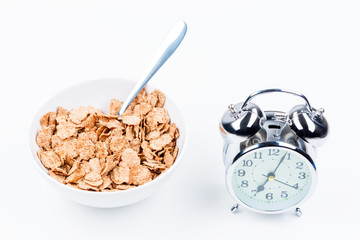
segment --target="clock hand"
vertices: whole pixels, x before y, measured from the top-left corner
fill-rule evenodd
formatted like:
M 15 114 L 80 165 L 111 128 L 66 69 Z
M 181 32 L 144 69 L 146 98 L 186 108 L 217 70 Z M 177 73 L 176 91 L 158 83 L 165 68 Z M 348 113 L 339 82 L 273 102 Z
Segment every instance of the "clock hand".
M 299 188 L 297 188 L 286 183 L 276 179 L 277 178 L 272 179 L 278 182 L 293 188 L 297 190 Z M 266 175 L 262 174 L 262 176 L 268 177 Z
M 253 195 L 255 196 L 260 192 L 264 190 L 265 188 L 264 189 L 265 184 L 269 181 L 270 177 L 273 181 L 275 178 L 275 173 L 278 168 L 284 160 L 287 154 L 287 151 L 281 158 L 279 162 L 274 171 L 269 173 L 268 176 L 267 176 L 263 174 L 262 175 L 266 177 L 267 177 L 266 181 L 261 185 L 258 186 L 255 194 Z
M 287 154 L 287 151 L 281 158 L 278 164 L 275 169 L 272 173 L 275 174 L 275 172 L 276 172 L 278 168 L 284 160 Z
M 267 182 L 268 180 L 262 185 L 259 185 L 256 190 L 256 193 L 253 195 L 256 196 L 257 194 L 258 193 L 264 190 L 265 189 L 264 186 Z
M 269 180 L 268 176 L 264 175 L 263 176 L 267 177 L 266 181 L 261 185 L 258 186 L 256 190 L 256 193 L 253 195 L 256 196 L 257 194 L 258 193 L 264 190 L 265 188 L 264 187 L 265 185 Z

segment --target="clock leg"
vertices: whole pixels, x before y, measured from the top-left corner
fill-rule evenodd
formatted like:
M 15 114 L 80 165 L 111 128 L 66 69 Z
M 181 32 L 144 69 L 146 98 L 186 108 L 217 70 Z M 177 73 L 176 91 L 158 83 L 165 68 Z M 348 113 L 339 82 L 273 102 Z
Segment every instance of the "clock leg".
M 232 206 L 231 211 L 232 213 L 236 213 L 238 210 L 238 204 L 236 204 Z
M 302 215 L 302 212 L 300 208 L 296 208 L 295 210 L 295 214 L 299 217 L 303 216 Z

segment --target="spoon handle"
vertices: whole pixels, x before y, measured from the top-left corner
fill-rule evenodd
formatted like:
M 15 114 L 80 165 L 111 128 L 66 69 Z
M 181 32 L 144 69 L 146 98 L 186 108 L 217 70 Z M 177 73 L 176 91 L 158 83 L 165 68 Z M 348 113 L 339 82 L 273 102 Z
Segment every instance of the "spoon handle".
M 187 30 L 187 26 L 185 22 L 181 21 L 174 26 L 168 34 L 157 52 L 155 56 L 140 80 L 138 81 L 128 97 L 123 104 L 121 108 L 118 113 L 118 115 L 122 115 L 133 100 L 141 90 L 147 83 L 152 77 L 161 67 L 175 51 L 182 41 L 185 35 Z

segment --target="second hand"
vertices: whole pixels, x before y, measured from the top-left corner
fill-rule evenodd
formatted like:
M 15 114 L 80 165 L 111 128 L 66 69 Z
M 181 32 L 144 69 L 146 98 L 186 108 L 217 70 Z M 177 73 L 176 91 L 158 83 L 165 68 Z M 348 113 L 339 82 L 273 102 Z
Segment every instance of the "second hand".
M 276 179 L 275 177 L 273 180 L 288 186 L 294 188 L 295 189 L 299 189 L 286 183 Z M 262 176 L 267 177 L 266 175 L 262 174 Z

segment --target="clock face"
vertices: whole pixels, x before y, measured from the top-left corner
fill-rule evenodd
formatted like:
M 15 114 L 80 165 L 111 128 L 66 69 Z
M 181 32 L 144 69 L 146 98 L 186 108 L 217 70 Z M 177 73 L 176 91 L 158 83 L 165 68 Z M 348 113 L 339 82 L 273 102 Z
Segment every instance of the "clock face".
M 312 186 L 315 169 L 308 159 L 301 154 L 293 150 L 283 147 L 262 147 L 248 152 L 243 155 L 229 168 L 227 179 L 231 182 L 230 192 L 244 204 L 251 208 L 266 212 L 276 212 L 284 210 L 297 205 L 307 196 Z

